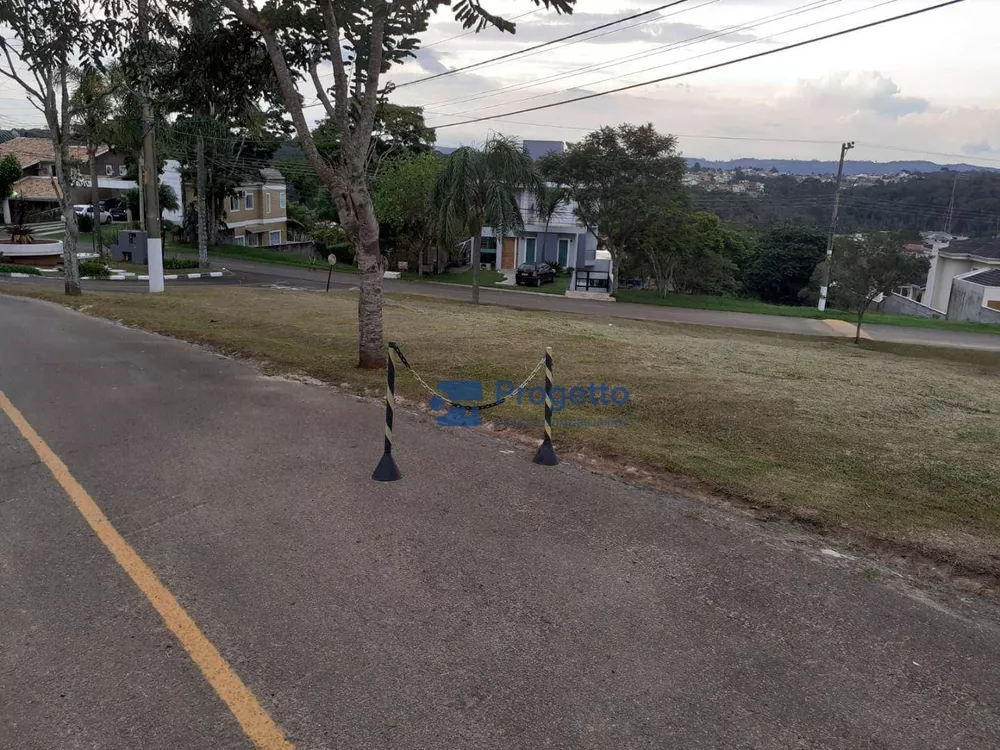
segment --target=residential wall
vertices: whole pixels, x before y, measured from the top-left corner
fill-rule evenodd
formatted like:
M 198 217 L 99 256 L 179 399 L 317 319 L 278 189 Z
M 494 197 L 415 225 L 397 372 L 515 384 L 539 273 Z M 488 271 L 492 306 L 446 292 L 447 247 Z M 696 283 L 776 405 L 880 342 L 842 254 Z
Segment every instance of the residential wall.
M 949 258 L 942 256 L 937 256 L 934 268 L 934 280 L 932 286 L 929 282 L 930 295 L 925 294 L 924 302 L 936 310 L 945 311 L 949 309 L 949 300 L 952 290 L 952 281 L 954 277 L 970 271 L 974 269 L 974 263 L 969 260 Z
M 984 307 L 984 296 L 988 288 L 962 279 L 953 279 L 947 318 L 951 320 L 988 323 L 1000 323 L 1000 312 Z
M 894 293 L 882 302 L 879 311 L 883 312 L 917 316 L 917 317 L 943 319 L 946 315 L 910 298 Z

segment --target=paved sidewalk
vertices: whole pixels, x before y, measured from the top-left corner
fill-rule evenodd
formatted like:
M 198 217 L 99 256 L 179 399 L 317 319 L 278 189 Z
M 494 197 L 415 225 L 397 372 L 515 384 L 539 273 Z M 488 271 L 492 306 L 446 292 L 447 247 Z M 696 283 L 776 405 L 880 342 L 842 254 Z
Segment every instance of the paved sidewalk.
M 403 481 L 381 485 L 369 479 L 381 449 L 382 407 L 323 388 L 259 376 L 254 369 L 182 343 L 123 328 L 32 299 L 0 297 L 0 387 L 210 640 L 296 748 L 899 748 L 995 748 L 1000 746 L 1000 632 L 992 608 L 930 600 L 862 574 L 840 559 L 791 542 L 769 526 L 726 517 L 688 500 L 631 487 L 566 464 L 547 469 L 530 463 L 531 452 L 471 431 L 443 429 L 401 412 L 395 430 Z M 63 748 L 251 748 L 235 718 L 4 415 L 0 416 L 0 747 L 24 750 Z

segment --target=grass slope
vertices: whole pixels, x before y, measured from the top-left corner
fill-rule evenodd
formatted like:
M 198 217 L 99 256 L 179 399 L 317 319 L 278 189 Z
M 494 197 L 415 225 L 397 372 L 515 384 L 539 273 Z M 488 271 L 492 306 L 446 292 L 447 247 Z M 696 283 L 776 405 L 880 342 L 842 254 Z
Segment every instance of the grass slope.
M 623 408 L 569 407 L 558 418 L 625 418 L 627 428 L 556 427 L 556 444 L 559 451 L 579 450 L 612 461 L 624 473 L 631 466 L 683 475 L 720 492 L 766 507 L 948 556 L 970 569 L 1000 571 L 1000 389 L 996 388 L 997 355 L 983 352 L 926 352 L 919 348 L 856 346 L 844 342 L 662 324 L 484 308 L 430 298 L 388 296 L 385 305 L 385 336 L 400 342 L 409 360 L 427 379 L 482 379 L 488 401 L 498 378 L 519 381 L 534 367 L 548 345 L 554 347 L 556 381 L 568 385 L 608 382 L 628 387 L 632 400 Z M 382 393 L 382 373 L 356 370 L 357 294 L 346 292 L 321 295 L 230 287 L 176 290 L 167 295 L 88 294 L 77 300 L 46 292 L 30 293 L 73 305 L 87 305 L 87 312 L 272 363 L 274 371 L 297 371 L 371 395 Z M 542 408 L 510 403 L 486 414 L 490 419 L 541 420 Z M 397 380 L 401 396 L 426 404 L 426 395 L 405 372 Z M 374 461 L 378 435 L 372 435 Z

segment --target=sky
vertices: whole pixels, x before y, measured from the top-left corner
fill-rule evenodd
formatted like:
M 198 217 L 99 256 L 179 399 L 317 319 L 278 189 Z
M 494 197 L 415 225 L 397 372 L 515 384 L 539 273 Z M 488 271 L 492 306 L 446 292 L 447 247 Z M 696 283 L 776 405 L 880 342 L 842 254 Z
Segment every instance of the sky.
M 876 160 L 918 159 L 1000 166 L 1000 47 L 994 40 L 1000 21 L 1000 0 L 967 0 L 956 5 L 824 42 L 622 93 L 496 120 L 438 129 L 438 144 L 452 146 L 480 142 L 492 131 L 529 138 L 574 141 L 601 125 L 651 122 L 661 131 L 678 135 L 684 155 L 715 159 L 745 156 L 836 160 L 842 140 L 858 142 L 851 158 Z M 428 124 L 438 126 L 562 100 L 724 62 L 936 4 L 936 0 L 689 0 L 671 7 L 582 38 L 480 68 L 398 88 L 391 97 L 400 104 L 425 106 Z M 578 0 L 572 16 L 538 8 L 529 0 L 487 0 L 488 10 L 519 18 L 514 36 L 491 29 L 467 35 L 444 8 L 433 20 L 416 59 L 390 71 L 388 78 L 399 85 L 531 46 L 663 5 L 665 0 Z
M 532 139 L 575 141 L 600 126 L 651 122 L 662 132 L 676 134 L 683 155 L 709 159 L 745 157 L 836 160 L 841 141 L 856 141 L 851 158 L 879 161 L 922 159 L 1000 167 L 1000 51 L 994 37 L 1000 24 L 1000 0 L 973 0 L 819 43 L 621 93 L 524 114 L 503 116 L 506 112 L 686 72 L 937 4 L 941 0 L 690 0 L 582 37 L 475 69 L 421 82 L 423 78 L 510 53 L 667 4 L 665 0 L 577 0 L 573 15 L 562 15 L 525 0 L 482 0 L 488 10 L 516 20 L 516 34 L 504 34 L 491 28 L 479 33 L 464 32 L 445 6 L 433 19 L 416 58 L 392 69 L 385 78 L 398 86 L 390 98 L 399 104 L 424 106 L 428 124 L 438 127 L 437 144 L 451 146 L 482 142 L 492 131 Z M 41 118 L 13 84 L 0 80 L 0 127 L 41 125 Z M 491 115 L 499 118 L 467 125 L 449 124 Z M 313 123 L 323 116 L 322 106 L 306 110 Z M 317 101 L 307 82 L 301 88 L 308 102 Z

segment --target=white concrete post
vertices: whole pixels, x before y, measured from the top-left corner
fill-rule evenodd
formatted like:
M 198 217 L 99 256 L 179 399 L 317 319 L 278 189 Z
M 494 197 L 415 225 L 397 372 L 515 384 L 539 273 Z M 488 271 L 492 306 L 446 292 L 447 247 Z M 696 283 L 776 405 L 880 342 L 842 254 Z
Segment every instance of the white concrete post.
M 162 239 L 148 239 L 147 244 L 149 279 L 149 289 L 150 293 L 162 293 L 164 289 Z

